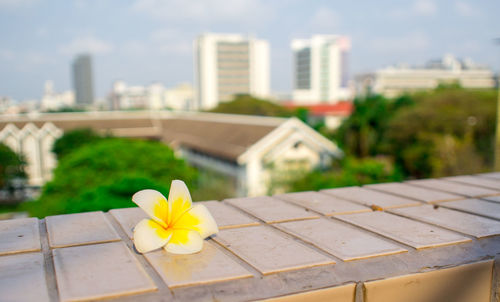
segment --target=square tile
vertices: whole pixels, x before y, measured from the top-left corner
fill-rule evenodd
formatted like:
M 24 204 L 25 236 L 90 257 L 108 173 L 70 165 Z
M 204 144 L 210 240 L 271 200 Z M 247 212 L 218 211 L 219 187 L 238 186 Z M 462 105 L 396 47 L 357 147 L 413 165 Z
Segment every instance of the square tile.
M 483 177 L 465 175 L 467 176 L 460 176 L 446 177 L 441 179 L 446 180 L 476 186 L 487 188 L 494 190 L 499 190 L 500 188 L 500 179 L 490 179 Z
M 440 191 L 433 190 L 421 187 L 413 186 L 403 183 L 382 183 L 380 184 L 366 185 L 365 188 L 381 191 L 392 194 L 402 196 L 416 200 L 428 203 L 432 203 L 446 201 L 464 199 L 463 196 L 453 194 Z
M 429 248 L 472 241 L 470 239 L 450 231 L 424 223 L 384 212 L 370 212 L 368 213 L 353 214 L 337 216 L 336 218 L 356 225 L 394 240 L 418 249 Z
M 331 195 L 348 200 L 360 203 L 367 206 L 376 206 L 384 209 L 418 205 L 422 204 L 420 202 L 406 198 L 389 194 L 379 192 L 359 187 L 346 187 L 344 188 L 340 188 L 323 190 L 319 192 Z
M 309 220 L 280 223 L 275 226 L 286 232 L 296 236 L 309 243 L 345 261 L 406 252 L 407 250 L 385 240 L 379 238 L 366 231 L 357 228 L 331 219 L 322 218 Z
M 404 182 L 408 184 L 446 192 L 462 195 L 468 197 L 478 197 L 492 195 L 496 195 L 500 194 L 500 191 L 497 191 L 481 187 L 463 184 L 458 183 L 450 181 L 443 180 L 437 179 L 424 179 L 420 180 L 416 180 Z
M 38 251 L 41 249 L 40 240 L 39 223 L 37 218 L 23 218 L 19 219 L 16 219 L 0 221 L 0 255 L 33 251 Z
M 71 214 L 67 215 L 49 216 L 45 218 L 47 227 L 49 243 L 52 248 L 71 246 L 120 240 L 119 236 L 113 228 L 102 212 L 87 212 L 85 213 Z
M 489 178 L 496 179 L 500 179 L 500 172 L 492 172 L 488 173 L 476 174 L 476 176 Z
M 202 252 L 190 255 L 177 255 L 168 253 L 163 249 L 154 252 L 143 254 L 146 258 L 168 286 L 172 288 L 183 286 L 199 286 L 203 284 L 217 282 L 253 277 L 253 275 L 234 260 L 214 246 L 211 241 L 205 241 Z
M 327 216 L 372 211 L 367 207 L 342 199 L 312 191 L 308 192 L 303 192 L 283 194 L 273 196 L 273 197 L 287 201 L 312 210 Z
M 214 218 L 220 230 L 221 229 L 231 228 L 255 225 L 259 225 L 259 222 L 228 205 L 218 201 L 208 201 L 200 203 L 205 205 Z
M 395 277 L 376 281 L 365 282 L 365 301 L 368 302 L 438 302 L 442 301 L 465 302 L 490 302 L 491 274 L 493 265 L 493 261 L 488 261 L 463 265 L 455 267 L 427 272 Z
M 322 302 L 353 302 L 355 298 L 355 293 L 356 283 L 350 283 L 350 284 L 334 287 L 315 290 L 304 292 L 278 297 L 263 300 L 260 302 L 303 302 L 307 301 Z
M 454 231 L 473 236 L 477 238 L 481 238 L 500 234 L 500 222 L 494 220 L 471 214 L 461 212 L 440 207 L 435 207 L 431 205 L 423 205 L 425 206 L 390 210 L 393 212 L 407 217 L 443 227 Z
M 214 239 L 252 266 L 264 275 L 280 272 L 324 265 L 334 264 L 335 261 L 315 251 L 311 248 L 305 246 L 286 236 L 282 233 L 270 227 L 262 225 L 242 228 L 221 230 Z
M 59 294 L 61 301 L 69 301 L 101 299 L 152 291 L 156 289 L 155 285 L 144 269 L 135 258 L 132 253 L 122 241 L 102 244 L 79 246 L 58 249 L 52 250 Z
M 438 204 L 443 207 L 461 210 L 467 212 L 474 214 L 477 214 L 494 219 L 500 220 L 500 204 L 498 203 L 483 200 L 475 199 L 465 199 L 461 200 L 441 203 L 442 204 Z
M 493 196 L 483 197 L 482 199 L 494 202 L 500 203 L 500 195 L 498 196 Z
M 143 210 L 137 207 L 132 208 L 113 209 L 108 212 L 117 220 L 121 227 L 130 239 L 134 238 L 133 237 L 133 229 L 141 220 L 149 217 Z
M 244 198 L 226 199 L 224 202 L 241 209 L 268 223 L 273 223 L 294 220 L 316 218 L 320 216 L 306 209 L 293 205 L 281 200 L 265 196 L 262 197 Z
M 0 300 L 13 302 L 18 301 L 50 301 L 46 283 L 44 267 L 44 256 L 40 253 L 26 253 L 24 254 L 10 255 L 0 257 Z

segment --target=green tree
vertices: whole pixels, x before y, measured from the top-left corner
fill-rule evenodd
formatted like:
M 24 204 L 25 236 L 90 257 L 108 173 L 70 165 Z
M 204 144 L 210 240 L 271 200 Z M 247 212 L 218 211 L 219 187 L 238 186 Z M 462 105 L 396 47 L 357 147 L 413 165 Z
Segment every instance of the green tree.
M 59 160 L 68 154 L 86 144 L 94 143 L 102 139 L 103 137 L 93 130 L 89 128 L 84 128 L 80 129 L 77 129 L 65 132 L 62 136 L 55 141 L 52 150 L 56 155 Z
M 329 170 L 325 171 L 316 170 L 306 174 L 302 177 L 295 180 L 290 184 L 290 191 L 299 191 L 318 190 L 339 187 L 369 184 L 387 182 L 398 181 L 402 180 L 402 175 L 393 165 L 389 160 L 381 158 L 367 158 L 359 159 L 352 157 L 346 157 L 346 158 L 334 164 Z
M 413 103 L 411 98 L 407 96 L 403 96 L 394 100 L 387 99 L 382 96 L 376 95 L 363 98 L 356 98 L 354 101 L 354 110 L 350 117 L 345 120 L 339 128 L 334 136 L 346 153 L 358 157 L 376 156 L 383 150 L 385 142 L 385 132 L 389 122 L 396 111 Z
M 2 143 L 0 143 L 0 189 L 5 189 L 9 190 L 13 190 L 16 184 L 14 183 L 16 179 L 23 180 L 27 177 L 24 171 L 25 166 L 25 162 L 22 156 L 12 151 L 9 147 Z
M 229 102 L 222 102 L 215 108 L 209 111 L 212 112 L 220 113 L 253 115 L 268 116 L 287 117 L 292 116 L 292 112 L 280 105 L 263 99 L 256 98 L 250 95 L 244 94 L 236 95 L 235 99 Z
M 386 143 L 383 152 L 392 155 L 397 163 L 407 175 L 418 178 L 429 177 L 436 177 L 486 171 L 493 165 L 493 140 L 495 120 L 496 93 L 492 90 L 478 90 L 462 89 L 458 87 L 440 87 L 433 91 L 413 95 L 414 106 L 403 108 L 397 112 L 388 124 L 385 135 Z
M 160 142 L 112 138 L 104 138 L 94 143 L 84 145 L 63 157 L 54 172 L 54 178 L 43 187 L 42 194 L 37 202 L 33 203 L 29 209 L 30 213 L 35 216 L 42 217 L 48 215 L 97 210 L 106 210 L 116 207 L 133 206 L 131 199 L 132 194 L 141 189 L 156 188 L 166 195 L 173 179 L 182 179 L 192 190 L 196 186 L 197 172 L 188 166 L 183 160 L 176 158 L 172 150 Z

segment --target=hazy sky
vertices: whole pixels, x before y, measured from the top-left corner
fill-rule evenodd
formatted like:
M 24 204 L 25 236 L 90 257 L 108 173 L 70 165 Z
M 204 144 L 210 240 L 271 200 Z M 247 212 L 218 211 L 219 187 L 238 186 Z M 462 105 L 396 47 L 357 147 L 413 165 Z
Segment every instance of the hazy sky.
M 94 77 L 97 96 L 102 97 L 107 94 L 114 80 L 121 79 L 130 84 L 143 85 L 158 81 L 170 87 L 182 82 L 193 82 L 193 57 L 192 44 L 195 37 L 204 32 L 243 33 L 269 40 L 271 48 L 271 89 L 277 92 L 289 92 L 291 88 L 292 61 L 290 42 L 292 38 L 306 38 L 313 33 L 349 35 L 353 41 L 350 62 L 351 74 L 372 70 L 394 63 L 424 64 L 427 60 L 440 57 L 445 53 L 453 53 L 460 57 L 470 57 L 476 62 L 490 66 L 497 72 L 500 68 L 500 45 L 494 45 L 493 39 L 500 36 L 500 0 L 420 0 L 412 1 L 380 0 L 376 1 L 222 0 L 138 0 L 132 1 L 112 0 L 0 0 L 0 96 L 10 96 L 19 100 L 41 97 L 45 80 L 53 80 L 57 91 L 71 89 L 70 65 L 75 53 L 89 51 L 94 54 Z

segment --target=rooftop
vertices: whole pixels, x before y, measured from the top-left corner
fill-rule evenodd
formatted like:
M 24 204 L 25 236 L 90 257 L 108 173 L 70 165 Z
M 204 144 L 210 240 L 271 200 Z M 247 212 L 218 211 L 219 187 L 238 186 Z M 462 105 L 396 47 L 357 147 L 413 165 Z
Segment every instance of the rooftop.
M 500 173 L 485 174 L 324 190 L 319 192 L 307 192 L 203 202 L 210 210 L 219 225 L 220 232 L 205 242 L 202 252 L 192 255 L 173 255 L 160 250 L 142 255 L 136 252 L 131 241 L 133 226 L 146 215 L 139 208 L 115 209 L 107 213 L 94 212 L 46 217 L 41 220 L 30 218 L 0 221 L 0 292 L 7 301 L 74 301 L 78 300 L 137 301 L 242 301 L 268 299 L 275 301 L 325 300 L 366 302 L 381 301 L 495 301 L 500 293 Z
M 0 116 L 0 131 L 8 125 L 13 125 L 18 129 L 22 129 L 32 123 L 40 129 L 48 122 L 64 131 L 79 128 L 90 128 L 103 132 L 109 132 L 116 136 L 137 137 L 156 139 L 172 145 L 173 144 L 185 146 L 195 150 L 229 160 L 234 161 L 251 146 L 288 120 L 284 118 L 191 112 L 151 111 L 114 111 L 110 112 L 47 113 L 34 115 Z

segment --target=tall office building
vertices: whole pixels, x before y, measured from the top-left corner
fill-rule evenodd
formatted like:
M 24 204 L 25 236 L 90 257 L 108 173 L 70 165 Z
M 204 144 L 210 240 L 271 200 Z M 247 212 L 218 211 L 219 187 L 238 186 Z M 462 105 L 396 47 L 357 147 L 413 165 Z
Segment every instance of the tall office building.
M 309 39 L 296 39 L 292 40 L 291 46 L 294 53 L 294 80 L 293 101 L 300 104 L 333 103 L 350 98 L 348 67 L 348 56 L 350 49 L 350 39 L 344 36 L 330 35 L 314 35 Z
M 219 102 L 230 101 L 237 94 L 250 94 L 259 97 L 269 97 L 270 72 L 269 59 L 269 45 L 267 41 L 235 34 L 203 34 L 195 42 L 195 55 L 196 81 L 198 93 L 196 109 L 206 110 L 216 107 Z
M 94 101 L 93 79 L 92 74 L 92 69 L 91 56 L 87 54 L 83 54 L 76 57 L 72 64 L 73 80 L 73 84 L 75 92 L 75 98 L 77 106 L 81 106 L 92 105 Z

